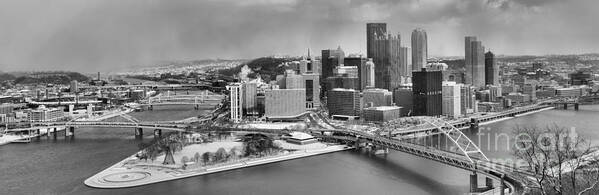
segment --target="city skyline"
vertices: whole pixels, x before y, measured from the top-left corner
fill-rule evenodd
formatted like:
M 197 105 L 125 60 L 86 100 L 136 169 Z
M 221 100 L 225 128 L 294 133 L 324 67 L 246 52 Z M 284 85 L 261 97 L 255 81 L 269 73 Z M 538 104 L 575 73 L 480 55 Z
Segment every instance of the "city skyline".
M 160 61 L 204 59 L 208 58 L 247 59 L 271 55 L 305 55 L 305 48 L 318 50 L 340 46 L 348 53 L 366 53 L 366 45 L 364 24 L 371 22 L 385 22 L 388 28 L 407 37 L 413 29 L 422 28 L 428 32 L 429 56 L 463 56 L 463 36 L 475 35 L 484 41 L 499 55 L 529 55 L 594 53 L 599 52 L 594 44 L 598 38 L 593 34 L 599 29 L 594 23 L 596 2 L 588 0 L 580 1 L 530 1 L 508 0 L 468 1 L 453 0 L 439 3 L 431 0 L 390 2 L 380 1 L 349 1 L 345 2 L 288 0 L 284 1 L 182 1 L 173 3 L 164 1 L 148 3 L 144 1 L 112 2 L 63 0 L 50 2 L 36 1 L 2 1 L 0 11 L 3 16 L 0 22 L 3 29 L 0 33 L 0 69 L 4 71 L 69 69 L 78 70 L 106 71 L 118 68 L 152 64 Z M 580 13 L 573 17 L 570 13 Z

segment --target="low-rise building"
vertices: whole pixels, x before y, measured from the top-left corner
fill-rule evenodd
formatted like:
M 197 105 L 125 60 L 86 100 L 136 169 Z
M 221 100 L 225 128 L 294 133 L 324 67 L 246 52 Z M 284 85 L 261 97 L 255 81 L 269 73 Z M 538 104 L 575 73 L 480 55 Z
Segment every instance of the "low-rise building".
M 582 95 L 582 91 L 581 88 L 577 88 L 572 87 L 568 88 L 564 88 L 556 89 L 556 96 L 561 97 L 579 97 Z
M 27 115 L 28 121 L 33 122 L 43 122 L 56 121 L 61 119 L 65 117 L 64 112 L 62 109 L 58 108 L 52 108 L 50 109 L 43 106 L 40 106 L 38 109 L 30 110 Z
M 363 98 L 364 108 L 370 107 L 387 106 L 391 106 L 393 102 L 393 93 L 385 89 L 371 88 L 373 89 L 367 89 L 363 91 Z
M 311 135 L 306 133 L 300 132 L 291 132 L 286 140 L 286 142 L 294 144 L 302 145 L 314 143 L 318 142 L 318 140 Z
M 360 116 L 360 94 L 358 90 L 349 89 L 335 88 L 327 93 L 327 107 L 329 111 L 330 116 L 336 115 L 347 116 Z
M 365 121 L 378 122 L 385 122 L 396 119 L 400 117 L 401 117 L 401 107 L 393 106 L 380 106 L 378 107 L 373 107 L 365 108 L 363 111 L 363 117 Z

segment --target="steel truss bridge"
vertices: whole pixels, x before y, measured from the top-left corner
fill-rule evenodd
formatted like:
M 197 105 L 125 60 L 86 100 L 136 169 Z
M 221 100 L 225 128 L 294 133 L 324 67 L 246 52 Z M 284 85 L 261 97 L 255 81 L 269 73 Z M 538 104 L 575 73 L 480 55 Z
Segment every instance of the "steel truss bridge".
M 453 126 L 459 129 L 464 129 L 469 128 L 473 126 L 477 126 L 482 123 L 502 118 L 509 117 L 513 117 L 522 114 L 543 109 L 551 107 L 547 105 L 536 104 L 534 105 L 516 108 L 501 112 L 478 116 L 460 120 L 448 122 Z M 390 132 L 388 136 L 395 137 L 408 136 L 417 137 L 424 137 L 441 133 L 436 126 L 429 123 L 423 123 L 423 124 L 402 129 L 397 129 Z
M 148 98 L 148 101 L 144 101 L 139 105 L 147 105 L 151 106 L 156 105 L 199 105 L 206 103 L 219 103 L 224 99 L 224 95 L 208 95 L 206 91 L 204 94 L 196 95 L 168 95 L 166 96 L 160 95 Z
M 151 84 L 147 85 L 116 85 L 96 86 L 79 86 L 80 89 L 89 89 L 87 88 L 96 89 L 108 89 L 129 88 L 148 88 L 167 89 L 171 89 L 175 90 L 179 89 L 183 89 L 204 88 L 209 88 L 213 87 L 208 85 L 202 84 L 170 84 L 166 85 L 156 84 Z

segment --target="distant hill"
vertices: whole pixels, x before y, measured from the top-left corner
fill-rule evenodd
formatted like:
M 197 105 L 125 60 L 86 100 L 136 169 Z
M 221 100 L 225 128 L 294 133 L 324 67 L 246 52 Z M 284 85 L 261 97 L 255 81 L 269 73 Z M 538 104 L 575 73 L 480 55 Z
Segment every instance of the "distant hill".
M 218 70 L 218 73 L 228 76 L 233 76 L 238 75 L 241 71 L 243 67 L 247 65 L 252 72 L 248 74 L 248 77 L 253 79 L 260 75 L 262 79 L 267 82 L 275 79 L 277 75 L 284 74 L 286 66 L 279 66 L 283 63 L 293 61 L 299 59 L 291 58 L 284 58 L 266 57 L 262 57 L 250 61 L 233 68 L 225 69 Z
M 463 69 L 465 68 L 465 64 L 464 59 L 454 59 L 450 60 L 443 60 L 439 61 L 442 63 L 446 63 L 448 65 L 448 69 L 455 70 Z
M 82 74 L 75 72 L 67 72 L 57 71 L 55 72 L 39 72 L 31 73 L 15 78 L 14 81 L 15 84 L 32 84 L 41 83 L 64 84 L 69 84 L 71 80 L 76 80 L 80 82 L 89 82 L 90 78 Z
M 16 79 L 16 76 L 13 75 L 9 73 L 4 73 L 0 72 L 0 82 L 8 81 Z

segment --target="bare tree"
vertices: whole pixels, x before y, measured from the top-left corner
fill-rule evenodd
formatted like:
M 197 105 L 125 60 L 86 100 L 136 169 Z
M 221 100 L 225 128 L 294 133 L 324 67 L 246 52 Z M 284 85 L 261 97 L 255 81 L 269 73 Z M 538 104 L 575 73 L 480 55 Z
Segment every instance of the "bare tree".
M 542 129 L 537 127 L 523 127 L 517 126 L 514 130 L 516 140 L 513 151 L 514 155 L 519 159 L 525 161 L 529 168 L 529 171 L 535 174 L 536 189 L 543 194 L 580 194 L 592 192 L 597 184 L 597 178 L 599 178 L 597 171 L 597 160 L 593 155 L 594 148 L 581 136 L 578 136 L 575 132 L 556 125 L 552 125 Z

